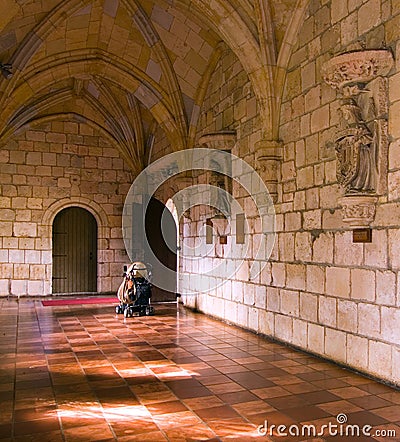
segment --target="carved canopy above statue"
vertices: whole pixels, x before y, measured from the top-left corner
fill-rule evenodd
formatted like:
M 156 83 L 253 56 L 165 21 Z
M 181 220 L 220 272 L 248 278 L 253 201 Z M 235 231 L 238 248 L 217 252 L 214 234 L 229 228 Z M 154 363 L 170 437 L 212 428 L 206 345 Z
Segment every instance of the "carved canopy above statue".
M 384 50 L 367 50 L 347 53 L 337 56 L 326 62 L 322 69 L 322 75 L 325 82 L 334 88 L 341 90 L 345 87 L 355 83 L 367 83 L 380 76 L 386 76 L 393 65 L 393 58 L 391 52 Z

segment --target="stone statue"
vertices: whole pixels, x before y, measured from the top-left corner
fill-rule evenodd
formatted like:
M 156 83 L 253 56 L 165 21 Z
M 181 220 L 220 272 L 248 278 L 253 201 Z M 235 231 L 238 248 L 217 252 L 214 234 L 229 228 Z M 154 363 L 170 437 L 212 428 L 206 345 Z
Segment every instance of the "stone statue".
M 376 190 L 377 163 L 376 160 L 376 144 L 373 132 L 368 126 L 364 120 L 360 106 L 357 99 L 360 95 L 346 97 L 341 100 L 341 106 L 340 110 L 342 127 L 339 131 L 336 138 L 336 151 L 338 159 L 338 166 L 337 175 L 339 183 L 345 187 L 347 193 L 370 193 Z
M 228 198 L 227 193 L 232 193 L 230 179 L 227 175 L 212 170 L 210 174 L 209 184 L 217 189 L 212 190 L 212 199 L 211 203 L 218 211 L 222 213 L 226 216 L 230 213 L 231 209 L 231 205 Z M 213 159 L 211 159 L 211 163 L 215 167 L 220 169 L 226 173 L 227 169 L 227 165 L 222 166 L 217 162 Z M 218 189 L 222 189 L 222 192 L 218 192 Z
M 394 64 L 394 57 L 389 49 L 371 49 L 370 50 L 352 51 L 338 55 L 325 62 L 322 68 L 322 76 L 325 82 L 337 91 L 340 102 L 340 126 L 333 143 L 336 147 L 337 163 L 337 174 L 338 182 L 344 186 L 346 195 L 353 198 L 356 194 L 368 198 L 374 195 L 383 195 L 387 193 L 388 147 L 389 143 L 388 130 L 388 81 L 387 77 Z

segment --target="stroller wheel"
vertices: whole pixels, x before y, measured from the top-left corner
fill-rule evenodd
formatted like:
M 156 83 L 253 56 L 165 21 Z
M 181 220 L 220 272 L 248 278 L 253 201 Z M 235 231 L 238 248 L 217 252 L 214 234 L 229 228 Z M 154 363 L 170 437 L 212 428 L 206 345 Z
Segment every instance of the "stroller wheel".
M 139 316 L 145 316 L 146 314 L 146 310 L 145 306 L 144 308 L 142 307 L 139 311 Z
M 124 311 L 122 305 L 117 305 L 119 306 L 116 306 L 115 310 L 117 314 L 122 314 Z
M 125 308 L 125 309 L 123 313 L 125 318 L 127 318 L 131 316 L 132 316 L 131 312 L 129 307 Z
M 147 306 L 146 309 L 146 315 L 147 315 L 151 316 L 155 314 L 155 311 L 153 307 L 151 306 Z

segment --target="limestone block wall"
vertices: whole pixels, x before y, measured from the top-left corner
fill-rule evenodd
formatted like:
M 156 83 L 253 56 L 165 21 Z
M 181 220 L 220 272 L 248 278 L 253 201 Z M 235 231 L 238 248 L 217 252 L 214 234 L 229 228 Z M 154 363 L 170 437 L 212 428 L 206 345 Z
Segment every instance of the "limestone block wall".
M 277 238 L 271 258 L 257 278 L 252 278 L 249 272 L 251 254 L 221 288 L 211 290 L 205 295 L 187 297 L 184 302 L 203 311 L 394 383 L 400 384 L 400 283 L 399 279 L 400 257 L 400 196 L 399 192 L 400 168 L 400 72 L 400 12 L 397 1 L 364 0 L 311 1 L 291 57 L 281 110 L 280 137 L 284 144 L 278 200 L 275 206 Z M 339 101 L 336 91 L 323 82 L 321 66 L 334 55 L 354 50 L 387 48 L 393 52 L 396 66 L 388 73 L 389 137 L 387 192 L 379 196 L 373 228 L 373 238 L 370 244 L 353 244 L 351 227 L 343 222 L 340 198 L 345 194 L 336 177 L 337 164 L 333 140 L 339 121 Z M 236 129 L 238 141 L 233 151 L 254 166 L 254 145 L 260 138 L 257 104 L 243 71 L 232 54 L 225 54 L 214 72 L 201 115 L 200 134 L 211 130 Z M 198 276 L 222 260 L 232 238 L 228 238 L 228 246 L 216 244 L 213 252 L 199 264 L 182 261 L 182 269 Z M 208 214 L 200 207 L 190 220 L 186 219 L 182 228 L 183 239 L 194 245 L 203 239 L 199 231 Z M 257 227 L 253 227 L 247 240 L 256 244 Z
M 179 290 L 183 293 L 192 293 L 182 298 L 185 305 L 189 306 L 247 328 L 258 330 L 260 324 L 263 332 L 267 333 L 265 326 L 266 283 L 270 281 L 270 264 L 263 262 L 259 263 L 260 267 L 265 264 L 263 271 L 254 278 L 250 276 L 250 268 L 256 257 L 256 247 L 260 232 L 260 220 L 256 214 L 254 204 L 249 196 L 237 182 L 233 181 L 232 186 L 233 196 L 245 212 L 249 226 L 247 238 L 249 247 L 236 244 L 236 227 L 232 217 L 229 224 L 221 220 L 213 219 L 213 245 L 206 245 L 206 235 L 205 224 L 207 219 L 216 215 L 207 206 L 202 205 L 192 208 L 188 217 L 182 217 L 180 234 L 182 251 L 180 263 L 181 277 Z M 225 50 L 222 55 L 211 78 L 209 87 L 200 114 L 198 138 L 205 134 L 231 130 L 236 131 L 236 142 L 231 150 L 232 154 L 241 158 L 254 168 L 255 146 L 261 138 L 261 129 L 259 109 L 250 81 L 236 57 L 231 51 Z M 209 172 L 197 174 L 192 184 L 210 184 Z M 207 272 L 217 268 L 221 269 L 218 276 L 207 276 Z M 220 235 L 227 235 L 227 245 L 220 244 Z M 198 287 L 206 288 L 206 292 L 198 295 L 194 293 Z M 182 274 L 190 274 L 190 278 L 183 278 Z M 229 254 L 229 266 L 226 262 Z
M 93 214 L 98 224 L 98 274 L 97 291 L 102 292 L 115 291 L 120 283 L 122 269 L 127 260 L 121 232 L 121 215 L 124 200 L 132 181 L 131 174 L 115 148 L 94 129 L 83 123 L 69 122 L 52 122 L 31 128 L 17 135 L 0 149 L 0 295 L 47 295 L 52 293 L 52 223 L 57 213 L 66 207 L 75 206 L 84 208 Z
M 340 200 L 345 191 L 338 183 L 336 173 L 338 165 L 333 144 L 335 131 L 338 127 L 340 102 L 336 92 L 321 79 L 321 66 L 334 55 L 357 50 L 390 48 L 397 61 L 399 56 L 399 11 L 397 3 L 377 0 L 358 2 L 336 0 L 331 2 L 312 2 L 291 59 L 282 109 L 280 135 L 285 144 L 281 183 L 282 201 L 279 208 L 278 258 L 271 261 L 272 274 L 277 276 L 267 291 L 267 309 L 271 296 L 277 298 L 273 308 L 274 316 L 271 326 L 274 336 L 339 362 L 393 382 L 400 383 L 400 333 L 398 325 L 400 317 L 400 299 L 398 294 L 399 228 L 399 197 L 396 182 L 399 164 L 398 101 L 400 97 L 396 92 L 399 87 L 398 63 L 388 74 L 389 88 L 389 160 L 387 184 L 388 190 L 381 195 L 377 204 L 375 220 L 372 224 L 372 244 L 353 244 L 351 227 L 343 220 Z

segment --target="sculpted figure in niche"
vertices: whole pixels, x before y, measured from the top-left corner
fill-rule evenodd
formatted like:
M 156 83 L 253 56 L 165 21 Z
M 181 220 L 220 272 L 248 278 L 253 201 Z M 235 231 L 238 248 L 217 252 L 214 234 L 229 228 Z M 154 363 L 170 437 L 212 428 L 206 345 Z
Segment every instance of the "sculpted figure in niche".
M 210 173 L 209 178 L 209 184 L 217 189 L 211 189 L 211 203 L 218 211 L 226 215 L 231 213 L 231 205 L 227 194 L 232 194 L 232 179 L 230 178 L 231 174 L 231 164 L 229 164 L 230 158 L 224 158 L 222 163 L 217 159 L 212 158 L 210 161 L 213 169 Z M 218 192 L 218 188 L 223 190 L 225 192 Z M 218 169 L 222 172 L 217 172 Z
M 373 132 L 368 126 L 365 121 L 365 117 L 360 106 L 360 102 L 362 102 L 362 94 L 355 96 L 348 96 L 342 99 L 340 112 L 341 114 L 341 124 L 342 128 L 337 135 L 336 142 L 336 149 L 338 160 L 338 169 L 337 174 L 339 183 L 343 185 L 346 189 L 347 193 L 373 193 L 376 189 L 377 166 L 376 151 L 376 143 Z M 371 103 L 366 102 L 364 106 L 364 114 L 371 111 Z

